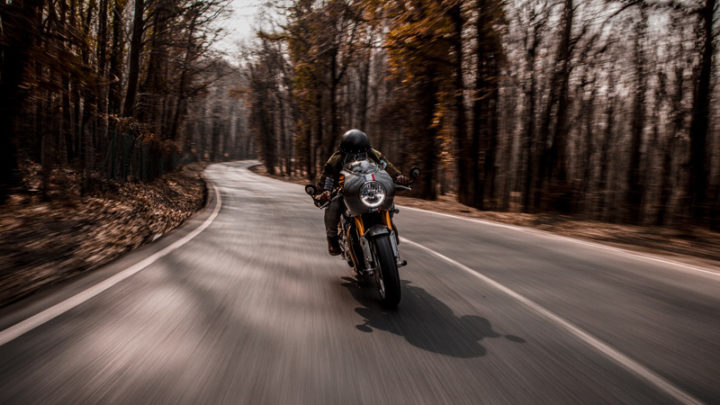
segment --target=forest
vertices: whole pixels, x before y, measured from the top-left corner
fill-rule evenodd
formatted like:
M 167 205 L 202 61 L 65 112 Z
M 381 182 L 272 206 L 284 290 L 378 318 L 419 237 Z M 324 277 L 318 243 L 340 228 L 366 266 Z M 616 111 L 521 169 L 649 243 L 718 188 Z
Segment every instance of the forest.
M 341 133 L 353 127 L 367 131 L 373 145 L 404 170 L 418 164 L 423 172 L 414 192 L 417 197 L 433 200 L 440 194 L 452 194 L 463 204 L 485 210 L 566 214 L 602 221 L 652 225 L 720 227 L 720 143 L 716 86 L 717 0 L 323 0 L 291 0 L 268 4 L 254 42 L 245 49 L 241 69 L 247 80 L 248 125 L 256 141 L 257 150 L 269 172 L 317 180 L 327 157 L 337 148 Z
M 717 98 L 717 0 L 277 0 L 264 3 L 257 17 L 255 36 L 231 55 L 223 55 L 212 46 L 223 34 L 215 23 L 227 13 L 230 0 L 3 0 L 0 4 L 0 172 L 0 201 L 19 189 L 46 198 L 54 173 L 75 172 L 83 194 L 104 180 L 144 182 L 193 160 L 218 161 L 259 156 L 271 174 L 318 180 L 325 161 L 337 147 L 342 132 L 357 127 L 368 133 L 374 146 L 404 171 L 417 164 L 423 171 L 413 196 L 430 200 L 447 194 L 466 205 L 484 210 L 572 215 L 600 221 L 680 227 L 688 225 L 720 229 L 720 109 L 713 107 Z M 44 181 L 38 187 L 22 183 L 28 167 L 36 167 Z
M 109 179 L 123 182 L 149 180 L 192 160 L 216 160 L 247 157 L 241 152 L 251 150 L 249 136 L 241 130 L 245 119 L 242 103 L 228 91 L 241 78 L 239 72 L 213 49 L 212 45 L 221 33 L 214 23 L 225 11 L 228 0 L 3 0 L 0 4 L 0 95 L 0 201 L 16 190 L 33 192 L 47 198 L 51 178 L 61 170 L 76 173 L 83 193 L 92 192 L 97 183 Z M 24 184 L 24 169 L 39 164 L 43 184 L 36 189 Z

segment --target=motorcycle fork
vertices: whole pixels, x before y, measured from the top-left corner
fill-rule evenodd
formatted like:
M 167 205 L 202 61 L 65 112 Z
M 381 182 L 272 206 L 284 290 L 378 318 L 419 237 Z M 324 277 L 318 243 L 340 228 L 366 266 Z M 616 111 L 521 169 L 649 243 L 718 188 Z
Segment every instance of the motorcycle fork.
M 391 219 L 388 210 L 384 210 L 386 211 L 383 211 L 383 220 L 385 221 L 385 225 L 387 226 L 390 231 L 393 231 L 393 228 Z
M 364 268 L 366 273 L 371 274 L 375 271 L 375 264 L 374 255 L 370 248 L 368 240 L 364 237 L 365 231 L 365 225 L 363 220 L 361 216 L 357 216 L 359 217 L 354 217 L 357 240 L 361 248 L 364 264 Z
M 401 259 L 399 254 L 398 243 L 398 239 L 394 228 L 393 227 L 391 218 L 389 210 L 385 210 L 383 213 L 383 218 L 387 227 L 390 231 L 390 239 L 391 245 L 396 262 L 398 267 L 401 267 L 407 265 L 406 261 Z
M 363 267 L 360 262 L 361 258 L 358 255 L 355 248 L 354 243 L 358 240 L 356 236 L 353 235 L 354 229 L 357 229 L 357 222 L 355 222 L 355 227 L 349 220 L 343 219 L 343 235 L 345 240 L 345 244 L 344 246 L 346 259 L 349 259 L 353 264 L 356 270 L 357 271 L 361 271 Z
M 376 270 L 375 259 L 374 253 L 370 246 L 368 239 L 364 237 L 365 229 L 364 223 L 361 217 L 356 217 L 354 218 L 365 261 L 366 268 L 369 273 Z M 391 245 L 396 262 L 399 268 L 406 265 L 406 261 L 400 259 L 397 240 L 390 216 L 389 210 L 384 210 L 381 214 L 380 219 L 389 230 L 390 232 L 390 238 Z

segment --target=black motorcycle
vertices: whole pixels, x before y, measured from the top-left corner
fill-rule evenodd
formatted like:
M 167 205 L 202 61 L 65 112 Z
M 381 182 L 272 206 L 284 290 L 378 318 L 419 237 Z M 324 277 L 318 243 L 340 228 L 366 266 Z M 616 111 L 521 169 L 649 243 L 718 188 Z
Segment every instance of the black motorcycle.
M 337 187 L 333 190 L 329 201 L 321 202 L 318 198 L 318 188 L 313 184 L 308 184 L 305 188 L 306 193 L 313 197 L 316 207 L 325 208 L 333 201 L 342 198 L 344 208 L 342 213 L 338 231 L 342 256 L 354 270 L 358 280 L 362 285 L 374 280 L 382 304 L 385 308 L 396 308 L 401 298 L 401 285 L 397 268 L 407 265 L 406 261 L 399 258 L 397 231 L 392 221 L 392 215 L 398 212 L 394 205 L 394 195 L 396 191 L 412 189 L 396 183 L 385 170 L 385 166 L 366 159 L 347 162 L 341 172 Z M 415 167 L 410 172 L 410 177 L 413 182 L 419 175 L 419 169 Z

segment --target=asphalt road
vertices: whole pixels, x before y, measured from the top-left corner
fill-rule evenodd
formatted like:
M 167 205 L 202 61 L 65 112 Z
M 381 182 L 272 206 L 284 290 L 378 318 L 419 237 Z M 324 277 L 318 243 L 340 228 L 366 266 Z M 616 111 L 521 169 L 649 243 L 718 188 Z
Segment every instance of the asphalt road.
M 402 241 L 400 248 L 409 265 L 401 270 L 403 297 L 398 312 L 386 312 L 378 306 L 374 291 L 356 286 L 346 263 L 327 255 L 321 215 L 299 186 L 254 175 L 244 162 L 211 165 L 205 173 L 217 190 L 206 209 L 179 230 L 86 277 L 0 312 L 0 404 L 242 404 L 337 404 L 372 403 L 525 404 L 604 403 L 611 404 L 720 403 L 720 273 L 669 263 L 527 229 L 490 224 L 404 208 L 396 218 Z

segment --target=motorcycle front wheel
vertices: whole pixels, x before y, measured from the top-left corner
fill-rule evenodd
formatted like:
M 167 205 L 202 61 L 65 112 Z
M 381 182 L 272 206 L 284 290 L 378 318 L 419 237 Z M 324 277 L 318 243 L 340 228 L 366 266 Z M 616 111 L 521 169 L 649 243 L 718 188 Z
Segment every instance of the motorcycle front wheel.
M 397 265 L 393 252 L 391 242 L 388 235 L 383 235 L 378 237 L 374 240 L 375 252 L 379 267 L 379 271 L 376 272 L 376 280 L 382 306 L 389 309 L 395 309 L 399 303 L 401 296 L 401 289 Z

